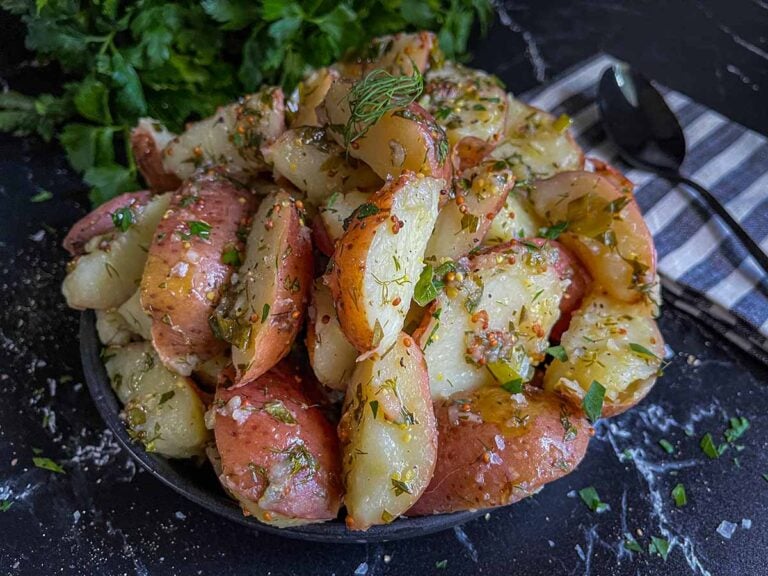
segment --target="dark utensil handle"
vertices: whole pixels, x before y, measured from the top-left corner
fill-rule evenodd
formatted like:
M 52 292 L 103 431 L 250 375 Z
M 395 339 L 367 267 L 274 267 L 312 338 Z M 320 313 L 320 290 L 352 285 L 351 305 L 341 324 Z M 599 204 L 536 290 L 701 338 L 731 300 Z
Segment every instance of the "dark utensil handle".
M 700 198 L 707 204 L 710 209 L 718 215 L 730 230 L 742 243 L 762 269 L 765 274 L 768 275 L 768 256 L 754 240 L 749 235 L 743 227 L 734 219 L 723 205 L 705 188 L 696 182 L 682 175 L 678 174 L 673 178 L 682 183 L 695 190 Z

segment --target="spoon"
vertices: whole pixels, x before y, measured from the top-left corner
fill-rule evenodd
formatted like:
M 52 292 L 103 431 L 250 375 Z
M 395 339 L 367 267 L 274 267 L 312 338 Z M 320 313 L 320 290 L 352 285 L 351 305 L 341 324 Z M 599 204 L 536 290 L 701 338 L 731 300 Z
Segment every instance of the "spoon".
M 681 169 L 686 153 L 686 145 L 683 131 L 674 113 L 670 110 L 662 96 L 648 79 L 625 64 L 617 64 L 606 69 L 600 80 L 597 100 L 603 124 L 608 137 L 617 147 L 621 156 L 631 165 L 655 173 L 673 183 L 681 183 L 693 190 L 697 200 L 706 204 L 742 243 L 766 274 L 768 274 L 768 256 L 721 204 L 706 188 L 682 174 Z

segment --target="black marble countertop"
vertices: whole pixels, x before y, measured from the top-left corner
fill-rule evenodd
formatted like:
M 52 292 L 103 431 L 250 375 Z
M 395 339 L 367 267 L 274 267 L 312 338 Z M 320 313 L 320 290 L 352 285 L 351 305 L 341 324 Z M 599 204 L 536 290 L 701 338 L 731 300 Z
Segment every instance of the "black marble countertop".
M 0 510 L 0 543 L 0 574 L 160 574 L 306 574 L 407 575 L 413 574 L 760 575 L 768 573 L 768 463 L 768 370 L 681 312 L 667 308 L 660 324 L 675 359 L 649 398 L 630 413 L 599 426 L 586 459 L 576 472 L 549 486 L 534 497 L 452 531 L 405 542 L 339 546 L 305 543 L 261 534 L 221 519 L 185 500 L 136 467 L 105 429 L 84 387 L 76 339 L 78 315 L 66 309 L 59 292 L 66 257 L 59 245 L 67 228 L 88 208 L 85 190 L 55 145 L 0 136 L 0 395 Z M 474 64 L 497 73 L 514 92 L 522 92 L 601 50 L 623 58 L 655 78 L 757 131 L 768 133 L 768 3 L 762 0 L 662 1 L 551 0 L 506 3 L 487 38 L 474 42 Z M 50 80 L 24 64 L 23 29 L 7 16 L 0 16 L 0 83 L 21 90 L 44 88 Z M 699 438 L 707 431 L 720 438 L 730 416 L 748 417 L 751 426 L 739 442 L 743 445 L 712 461 L 699 450 Z M 576 491 L 591 484 L 610 508 L 599 514 L 587 510 Z M 57 474 L 32 466 L 35 451 L 62 463 L 67 474 Z M 673 543 L 667 561 L 646 550 L 652 536 L 663 536 Z M 688 506 L 676 509 L 669 492 L 679 481 L 687 487 Z M 646 551 L 630 554 L 619 545 L 629 532 Z M 54 193 L 52 201 L 33 205 L 28 199 L 43 188 Z M 716 532 L 723 520 L 737 525 L 730 539 Z M 657 443 L 662 438 L 672 443 L 675 452 L 668 454 Z

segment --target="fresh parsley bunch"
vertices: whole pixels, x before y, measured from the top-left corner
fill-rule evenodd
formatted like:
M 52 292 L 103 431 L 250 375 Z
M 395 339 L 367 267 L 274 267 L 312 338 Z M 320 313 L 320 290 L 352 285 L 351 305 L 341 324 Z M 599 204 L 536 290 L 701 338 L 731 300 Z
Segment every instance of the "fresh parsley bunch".
M 91 200 L 96 205 L 122 192 L 139 189 L 138 175 L 129 146 L 129 132 L 141 116 L 151 116 L 178 132 L 186 121 L 209 116 L 219 106 L 264 83 L 279 84 L 291 91 L 309 68 L 323 66 L 365 46 L 371 37 L 406 30 L 430 29 L 438 32 L 441 47 L 449 58 L 459 57 L 466 49 L 468 37 L 475 18 L 484 28 L 492 14 L 490 0 L 383 0 L 203 0 L 199 2 L 165 2 L 158 0 L 92 0 L 0 0 L 1 7 L 20 17 L 27 27 L 26 44 L 41 63 L 60 66 L 68 80 L 55 94 L 25 95 L 12 91 L 0 93 L 0 131 L 21 135 L 37 134 L 46 140 L 58 137 L 73 168 L 82 174 L 84 181 L 92 187 Z

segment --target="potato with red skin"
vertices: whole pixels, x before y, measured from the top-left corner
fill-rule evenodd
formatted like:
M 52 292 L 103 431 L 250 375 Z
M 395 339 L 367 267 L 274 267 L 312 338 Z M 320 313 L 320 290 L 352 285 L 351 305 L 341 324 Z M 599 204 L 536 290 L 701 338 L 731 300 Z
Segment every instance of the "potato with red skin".
M 221 472 L 219 478 L 225 489 L 240 502 L 245 515 L 252 515 L 262 522 L 278 526 L 293 526 L 336 519 L 339 511 L 342 496 L 339 442 L 333 426 L 307 396 L 300 378 L 293 371 L 279 369 L 270 371 L 238 388 L 218 388 L 213 410 L 215 415 L 214 428 L 216 444 L 221 457 Z
M 245 384 L 267 371 L 287 355 L 302 325 L 308 302 L 313 272 L 313 261 L 309 228 L 305 226 L 302 212 L 288 187 L 281 187 L 264 198 L 253 219 L 242 264 L 210 320 L 211 326 L 219 337 L 232 344 L 232 359 L 237 372 L 235 386 Z
M 152 196 L 150 191 L 136 191 L 122 194 L 100 205 L 73 225 L 63 241 L 63 246 L 71 256 L 76 256 L 83 253 L 85 245 L 91 238 L 111 232 L 115 229 L 114 213 L 125 208 L 132 208 L 146 205 Z
M 154 192 L 175 191 L 181 184 L 181 179 L 175 173 L 167 171 L 163 164 L 163 150 L 177 136 L 170 132 L 158 122 L 150 118 L 141 118 L 137 126 L 132 129 L 130 142 L 132 152 L 138 168 L 146 183 Z
M 226 344 L 215 337 L 209 326 L 208 319 L 215 307 L 234 269 L 231 261 L 225 262 L 227 252 L 238 253 L 243 247 L 237 236 L 238 229 L 244 226 L 255 204 L 254 195 L 238 187 L 218 171 L 212 170 L 197 174 L 189 180 L 172 196 L 170 205 L 155 233 L 149 252 L 141 283 L 141 305 L 152 318 L 152 342 L 161 360 L 169 369 L 186 376 L 190 375 L 198 363 L 221 353 Z
M 438 178 L 449 179 L 451 172 L 448 141 L 444 131 L 424 108 L 414 102 L 403 109 L 387 112 L 362 135 L 349 142 L 345 141 L 345 128 L 352 114 L 350 92 L 356 84 L 346 78 L 333 83 L 319 112 L 322 119 L 331 127 L 329 134 L 342 146 L 347 147 L 350 155 L 367 163 L 383 180 L 389 176 L 396 177 L 407 171 L 419 172 Z
M 362 353 L 385 352 L 401 331 L 421 268 L 424 251 L 437 217 L 438 200 L 444 181 L 408 172 L 386 185 L 367 202 L 358 207 L 348 221 L 348 228 L 336 245 L 332 267 L 326 276 L 326 281 L 332 292 L 341 326 L 348 340 Z
M 572 471 L 584 457 L 592 431 L 588 421 L 557 396 L 527 385 L 521 394 L 511 394 L 498 386 L 486 386 L 470 394 L 461 393 L 435 403 L 439 439 L 437 463 L 431 483 L 407 515 L 425 515 L 509 505 L 533 494 L 546 483 L 551 482 Z
M 426 364 L 422 352 L 410 336 L 400 333 L 392 347 L 385 355 L 360 361 L 349 379 L 343 414 L 338 427 L 343 453 L 343 466 L 348 529 L 366 530 L 373 525 L 389 523 L 410 508 L 422 493 L 431 480 L 437 454 L 437 436 Z

